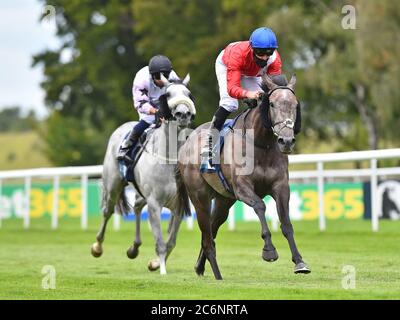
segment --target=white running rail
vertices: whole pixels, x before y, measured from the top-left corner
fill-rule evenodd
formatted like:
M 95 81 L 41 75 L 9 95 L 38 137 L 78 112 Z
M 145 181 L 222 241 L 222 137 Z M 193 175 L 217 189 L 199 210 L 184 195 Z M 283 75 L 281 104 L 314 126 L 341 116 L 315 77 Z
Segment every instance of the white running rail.
M 291 181 L 301 179 L 316 179 L 318 187 L 319 211 L 319 227 L 322 231 L 326 229 L 326 223 L 323 210 L 324 206 L 324 184 L 326 178 L 340 178 L 369 177 L 371 184 L 371 222 L 373 231 L 378 231 L 379 225 L 377 202 L 377 195 L 378 177 L 390 175 L 400 176 L 400 167 L 378 168 L 377 164 L 378 160 L 387 159 L 400 159 L 400 148 L 394 149 L 332 153 L 289 155 L 289 164 L 316 164 L 316 170 L 311 170 L 289 171 Z M 102 165 L 95 166 L 64 167 L 56 168 L 45 168 L 5 171 L 0 171 L 0 197 L 2 191 L 3 181 L 9 179 L 24 179 L 25 191 L 27 206 L 23 221 L 24 228 L 29 228 L 30 223 L 29 218 L 29 203 L 32 178 L 53 178 L 54 193 L 52 218 L 51 226 L 55 229 L 58 225 L 58 194 L 61 177 L 80 177 L 81 181 L 82 195 L 82 205 L 81 228 L 87 229 L 87 184 L 90 177 L 99 177 L 102 173 Z M 324 163 L 339 162 L 364 161 L 366 160 L 370 161 L 370 168 L 364 169 L 324 170 Z M 115 228 L 119 230 L 119 216 L 115 215 Z M 234 220 L 230 216 L 229 225 L 229 229 L 234 229 Z M 188 220 L 188 228 L 192 227 L 194 221 Z M 0 228 L 1 226 L 1 216 L 0 218 Z

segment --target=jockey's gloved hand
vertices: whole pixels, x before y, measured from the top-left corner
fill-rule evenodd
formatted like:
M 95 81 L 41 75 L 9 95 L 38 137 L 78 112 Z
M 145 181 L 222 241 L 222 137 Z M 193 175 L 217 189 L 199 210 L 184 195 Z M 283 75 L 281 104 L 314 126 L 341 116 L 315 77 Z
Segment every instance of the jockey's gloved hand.
M 155 114 L 155 123 L 156 127 L 159 127 L 161 124 L 161 120 L 163 117 L 160 110 L 158 110 Z
M 159 98 L 159 118 L 170 119 L 172 118 L 172 114 L 167 102 L 167 96 L 165 95 L 161 95 Z
M 257 107 L 257 100 L 255 99 L 248 99 L 246 98 L 242 100 L 244 104 L 245 103 L 249 108 L 253 108 Z

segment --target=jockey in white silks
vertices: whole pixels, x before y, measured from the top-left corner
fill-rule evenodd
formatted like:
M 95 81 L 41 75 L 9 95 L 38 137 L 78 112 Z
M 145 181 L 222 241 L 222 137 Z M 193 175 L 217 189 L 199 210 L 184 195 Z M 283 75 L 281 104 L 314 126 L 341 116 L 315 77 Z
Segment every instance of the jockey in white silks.
M 140 137 L 149 126 L 154 123 L 156 118 L 155 115 L 159 110 L 160 105 L 159 100 L 160 96 L 164 94 L 164 84 L 161 79 L 161 72 L 167 80 L 179 80 L 179 78 L 172 68 L 172 64 L 168 57 L 161 55 L 156 55 L 150 59 L 149 64 L 138 71 L 134 79 L 132 88 L 133 100 L 133 104 L 139 115 L 139 121 L 129 134 L 122 144 L 117 157 L 118 160 L 126 160 L 131 163 L 130 153 L 136 145 Z

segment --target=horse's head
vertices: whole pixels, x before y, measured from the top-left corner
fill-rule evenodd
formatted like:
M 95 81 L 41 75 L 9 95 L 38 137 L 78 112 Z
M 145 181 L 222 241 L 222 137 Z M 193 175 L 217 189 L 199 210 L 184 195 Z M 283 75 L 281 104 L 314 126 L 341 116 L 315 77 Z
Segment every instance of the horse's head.
M 283 153 L 291 153 L 293 149 L 296 140 L 295 136 L 300 130 L 300 106 L 294 92 L 296 77 L 292 76 L 290 82 L 285 81 L 283 85 L 278 85 L 269 77 L 266 74 L 263 78 L 263 83 L 267 89 L 260 106 L 262 120 L 265 127 L 271 130 L 276 137 L 279 149 Z
M 193 97 L 190 91 L 187 87 L 187 85 L 190 80 L 189 74 L 187 74 L 185 78 L 181 81 L 170 81 L 161 74 L 161 79 L 165 85 L 166 91 L 165 95 L 166 103 L 168 110 L 164 111 L 166 114 L 166 118 L 168 119 L 177 121 L 179 127 L 188 127 L 194 118 L 196 114 L 196 109 L 194 104 Z

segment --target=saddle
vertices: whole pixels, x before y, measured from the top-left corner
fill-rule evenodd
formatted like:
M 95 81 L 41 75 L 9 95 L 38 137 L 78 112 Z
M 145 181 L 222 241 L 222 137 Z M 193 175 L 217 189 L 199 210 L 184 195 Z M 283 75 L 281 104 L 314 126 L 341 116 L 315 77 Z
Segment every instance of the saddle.
M 230 198 L 235 199 L 234 193 L 223 174 L 220 163 L 214 164 L 215 173 L 211 173 L 205 172 L 201 173 L 202 176 L 212 188 L 220 194 L 226 197 Z M 233 132 L 233 128 L 240 114 L 232 120 L 227 120 L 221 130 L 219 138 L 216 143 L 213 149 L 213 154 L 221 155 L 223 148 L 226 135 L 230 132 Z
M 130 162 L 123 160 L 119 160 L 118 163 L 119 167 L 119 171 L 123 179 L 127 182 L 132 182 L 136 188 L 136 183 L 134 177 L 134 169 L 140 158 L 144 150 L 145 145 L 147 144 L 148 138 L 155 129 L 155 127 L 151 127 L 146 129 L 140 137 L 138 142 L 134 148 L 130 152 L 129 157 L 134 161 Z M 128 137 L 129 133 L 128 132 L 122 141 L 124 141 Z

